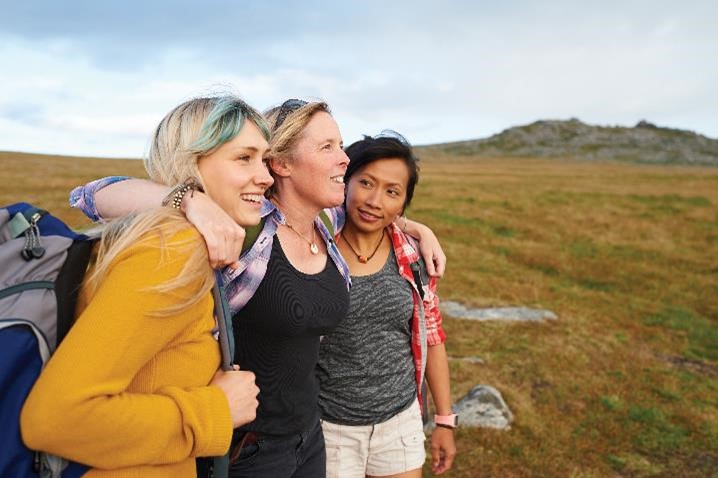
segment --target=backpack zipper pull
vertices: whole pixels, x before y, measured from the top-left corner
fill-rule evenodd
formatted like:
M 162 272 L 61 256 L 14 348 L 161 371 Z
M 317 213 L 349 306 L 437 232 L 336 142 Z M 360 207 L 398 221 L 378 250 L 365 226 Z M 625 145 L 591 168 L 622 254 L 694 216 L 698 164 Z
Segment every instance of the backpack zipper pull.
M 20 255 L 27 261 L 41 258 L 46 252 L 45 248 L 42 246 L 40 238 L 41 238 L 39 228 L 37 224 L 43 214 L 38 211 L 33 214 L 30 219 L 30 228 L 25 231 L 25 245 Z

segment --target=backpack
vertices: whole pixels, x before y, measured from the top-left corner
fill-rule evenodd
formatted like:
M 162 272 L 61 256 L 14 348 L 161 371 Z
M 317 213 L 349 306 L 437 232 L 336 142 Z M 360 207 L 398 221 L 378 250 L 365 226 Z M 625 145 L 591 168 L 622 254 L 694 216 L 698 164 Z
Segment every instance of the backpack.
M 69 330 L 73 322 L 77 295 L 88 264 L 94 239 L 72 231 L 61 221 L 42 210 L 24 202 L 0 208 L 0 341 L 0 420 L 0 476 L 27 477 L 77 477 L 87 472 L 87 467 L 51 455 L 30 450 L 23 444 L 20 433 L 19 418 L 23 403 L 45 364 Z
M 18 203 L 0 208 L 0 338 L 0 451 L 0 477 L 76 478 L 83 475 L 90 468 L 46 453 L 29 450 L 22 441 L 19 420 L 23 404 L 44 366 L 74 323 L 77 298 L 90 258 L 93 246 L 99 238 L 73 232 L 65 223 L 43 210 L 26 203 Z M 224 294 L 221 274 L 215 273 L 216 281 L 213 291 L 223 369 L 230 370 L 233 354 L 233 338 L 230 330 L 229 309 Z

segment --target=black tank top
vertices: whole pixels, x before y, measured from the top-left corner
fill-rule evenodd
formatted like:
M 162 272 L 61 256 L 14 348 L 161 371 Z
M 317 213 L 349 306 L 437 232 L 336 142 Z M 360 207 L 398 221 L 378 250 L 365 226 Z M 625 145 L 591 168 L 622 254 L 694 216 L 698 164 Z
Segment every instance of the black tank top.
M 332 331 L 345 316 L 349 305 L 349 295 L 343 277 L 329 256 L 324 270 L 317 274 L 305 274 L 295 269 L 284 254 L 277 236 L 275 235 L 267 271 L 255 294 L 233 318 L 236 348 L 236 361 L 242 369 L 254 372 L 259 389 L 257 419 L 239 429 L 273 435 L 284 435 L 304 431 L 318 419 L 318 381 L 315 374 L 319 348 L 319 337 Z

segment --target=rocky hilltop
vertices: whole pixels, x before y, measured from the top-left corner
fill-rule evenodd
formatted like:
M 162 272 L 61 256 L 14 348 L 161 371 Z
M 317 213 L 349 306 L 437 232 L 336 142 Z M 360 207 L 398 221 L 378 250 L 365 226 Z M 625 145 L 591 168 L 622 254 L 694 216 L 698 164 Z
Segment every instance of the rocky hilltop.
M 598 160 L 606 159 L 623 161 L 664 164 L 718 165 L 718 141 L 690 131 L 659 127 L 646 121 L 641 121 L 633 127 L 608 126 L 598 126 L 586 124 L 577 119 L 564 120 L 542 120 L 526 125 L 509 128 L 488 138 L 429 146 L 430 149 L 437 148 L 449 154 L 495 157 L 547 157 Z

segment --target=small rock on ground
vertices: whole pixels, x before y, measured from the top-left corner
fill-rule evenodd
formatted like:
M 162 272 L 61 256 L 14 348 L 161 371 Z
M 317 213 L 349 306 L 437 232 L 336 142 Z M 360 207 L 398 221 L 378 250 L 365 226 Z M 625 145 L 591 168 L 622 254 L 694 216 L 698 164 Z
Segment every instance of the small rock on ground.
M 470 309 L 458 302 L 452 301 L 442 301 L 440 305 L 442 312 L 447 315 L 455 318 L 471 320 L 486 321 L 506 321 L 517 322 L 521 321 L 538 322 L 542 322 L 546 320 L 555 320 L 558 318 L 556 314 L 548 310 L 519 307 L 484 308 Z
M 495 388 L 488 385 L 477 385 L 462 399 L 454 406 L 455 413 L 459 413 L 459 422 L 461 426 L 468 427 L 475 427 L 492 428 L 502 430 L 509 429 L 513 419 L 513 415 L 503 398 L 500 392 Z
M 501 430 L 509 430 L 514 418 L 512 413 L 503 399 L 499 391 L 488 385 L 477 385 L 462 399 L 454 405 L 453 411 L 459 415 L 459 427 L 484 428 L 489 428 Z M 432 419 L 424 427 L 424 432 L 430 432 L 435 426 Z

